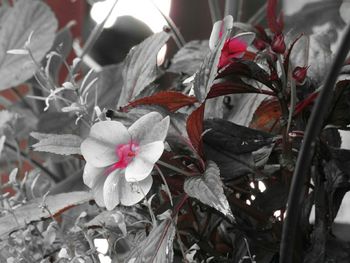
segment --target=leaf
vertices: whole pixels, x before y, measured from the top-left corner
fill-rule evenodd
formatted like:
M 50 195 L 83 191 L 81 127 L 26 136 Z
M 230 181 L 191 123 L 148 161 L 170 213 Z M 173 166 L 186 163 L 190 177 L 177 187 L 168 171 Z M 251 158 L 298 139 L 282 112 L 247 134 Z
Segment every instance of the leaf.
M 161 32 L 153 35 L 149 37 L 140 44 L 133 48 L 129 53 L 126 58 L 124 62 L 123 79 L 124 83 L 118 103 L 118 107 L 125 105 L 134 98 L 148 85 L 158 77 L 158 71 L 156 61 L 158 52 L 165 44 L 169 38 L 169 34 L 165 32 Z
M 207 168 L 203 176 L 196 176 L 187 178 L 184 184 L 184 191 L 190 196 L 197 199 L 203 203 L 217 210 L 222 213 L 229 218 L 232 222 L 236 221 L 232 213 L 228 202 L 223 190 L 223 184 L 220 177 L 220 171 L 218 166 L 212 161 L 208 161 Z
M 169 91 L 163 91 L 147 97 L 135 100 L 129 103 L 129 104 L 122 108 L 123 110 L 127 110 L 132 107 L 136 107 L 142 105 L 159 105 L 164 107 L 168 110 L 172 112 L 174 112 L 183 107 L 193 105 L 197 100 L 196 98 L 192 96 L 188 96 L 184 94 L 179 92 Z
M 78 192 L 63 193 L 56 195 L 48 196 L 46 197 L 45 204 L 50 212 L 52 214 L 50 215 L 47 210 L 43 210 L 41 207 L 43 203 L 43 198 L 37 198 L 32 200 L 28 202 L 22 206 L 14 210 L 13 213 L 10 213 L 0 218 L 0 237 L 7 235 L 14 231 L 24 227 L 28 224 L 32 222 L 41 220 L 45 218 L 49 218 L 51 215 L 56 215 L 67 209 L 77 205 L 82 204 L 89 201 L 94 198 L 87 192 L 82 191 Z
M 194 40 L 187 43 L 176 53 L 171 62 L 171 66 L 169 67 L 168 71 L 176 73 L 184 73 L 188 75 L 193 75 L 198 69 L 201 65 L 206 56 L 210 50 L 208 41 L 198 40 Z
M 0 12 L 1 16 L 0 41 L 0 90 L 15 86 L 27 80 L 34 74 L 37 69 L 28 55 L 12 55 L 5 53 L 11 49 L 22 49 L 31 33 L 33 33 L 29 46 L 35 60 L 39 63 L 50 48 L 54 40 L 57 27 L 57 22 L 54 15 L 48 6 L 44 3 L 40 1 L 20 0 L 15 2 L 13 7 L 7 8 L 6 12 Z
M 60 135 L 56 134 L 46 134 L 42 133 L 32 132 L 30 135 L 40 141 L 32 146 L 35 151 L 47 152 L 64 155 L 77 154 L 81 154 L 80 147 L 82 142 L 82 138 L 76 135 L 70 134 L 64 134 Z
M 253 115 L 249 127 L 267 132 L 269 132 L 278 131 L 280 126 L 279 127 L 280 123 L 281 111 L 280 106 L 278 102 L 275 98 L 269 99 L 271 98 L 268 98 L 261 102 L 261 103 L 256 110 Z
M 158 226 L 154 227 L 146 239 L 145 239 L 136 247 L 131 251 L 128 257 L 124 262 L 133 263 L 142 263 L 146 262 L 159 263 L 172 263 L 174 257 L 173 246 L 173 242 L 176 230 L 174 222 L 170 219 L 163 220 Z
M 188 117 L 186 123 L 186 127 L 187 133 L 192 145 L 199 155 L 203 158 L 203 147 L 202 142 L 203 124 L 203 120 L 204 114 L 205 104 L 202 104 L 202 105 L 191 113 Z
M 218 41 L 213 45 L 213 49 L 207 56 L 201 66 L 200 70 L 196 75 L 194 81 L 193 86 L 196 97 L 200 102 L 203 102 L 207 95 L 217 74 L 217 68 L 219 60 L 221 55 L 221 51 L 227 38 L 229 37 L 233 26 L 233 20 L 232 16 L 227 16 L 221 21 L 219 21 L 214 24 L 211 38 L 210 42 L 214 37 L 214 39 L 218 38 Z M 220 27 L 220 32 L 214 32 Z

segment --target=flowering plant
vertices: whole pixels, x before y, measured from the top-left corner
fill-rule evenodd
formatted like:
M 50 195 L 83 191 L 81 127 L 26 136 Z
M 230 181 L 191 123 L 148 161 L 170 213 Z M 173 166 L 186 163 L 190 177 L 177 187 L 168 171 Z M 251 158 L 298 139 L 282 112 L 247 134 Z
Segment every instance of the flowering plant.
M 1 172 L 0 219 L 0 262 L 56 262 L 128 262 L 263 262 L 350 262 L 346 212 L 347 193 L 350 189 L 350 153 L 343 140 L 350 124 L 349 111 L 350 84 L 347 55 L 350 45 L 350 29 L 343 30 L 350 5 L 338 1 L 310 3 L 293 15 L 284 16 L 278 9 L 278 0 L 269 0 L 248 20 L 243 17 L 249 13 L 244 1 L 225 1 L 225 16 L 221 18 L 219 1 L 209 1 L 213 24 L 208 40 L 185 41 L 174 21 L 163 13 L 169 25 L 162 31 L 151 35 L 130 49 L 122 62 L 107 66 L 100 64 L 93 48 L 103 35 L 103 27 L 108 17 L 94 28 L 82 46 L 74 40 L 72 23 L 57 31 L 59 12 L 52 12 L 46 0 L 1 1 L 0 10 L 0 164 Z M 169 52 L 160 60 L 163 48 L 166 44 Z M 85 3 L 84 1 L 70 1 L 71 5 Z M 114 51 L 108 51 L 108 57 L 114 57 Z M 103 1 L 87 1 L 92 5 Z

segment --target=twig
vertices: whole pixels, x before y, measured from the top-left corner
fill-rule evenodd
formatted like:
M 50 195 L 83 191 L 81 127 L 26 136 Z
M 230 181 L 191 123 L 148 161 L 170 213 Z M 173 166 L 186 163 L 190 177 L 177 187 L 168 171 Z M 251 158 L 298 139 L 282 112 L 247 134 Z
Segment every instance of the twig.
M 185 45 L 186 44 L 186 40 L 185 42 L 184 38 L 179 30 L 173 20 L 162 11 L 153 0 L 150 0 L 155 7 L 163 17 L 166 21 L 172 32 L 173 38 L 175 42 L 179 49 Z
M 216 0 L 208 0 L 208 3 L 210 11 L 212 22 L 213 24 L 217 21 L 221 19 L 222 15 L 221 16 L 221 12 L 218 1 Z
M 246 22 L 249 24 L 257 24 L 264 18 L 265 12 L 267 5 L 267 1 L 266 3 L 262 5 L 258 11 Z
M 27 161 L 32 165 L 38 168 L 45 173 L 46 173 L 56 184 L 59 180 L 58 176 L 57 176 L 50 171 L 41 164 L 32 158 L 22 151 L 19 151 L 21 158 Z M 12 151 L 16 153 L 17 153 L 16 147 L 6 142 L 5 143 L 4 145 Z
M 299 221 L 300 210 L 303 198 L 305 177 L 312 161 L 315 138 L 319 135 L 327 112 L 333 96 L 333 89 L 339 74 L 350 48 L 350 25 L 348 25 L 340 46 L 334 60 L 331 68 L 326 78 L 325 84 L 318 97 L 315 106 L 312 111 L 306 130 L 303 142 L 297 161 L 288 198 L 287 215 L 283 228 L 280 250 L 280 263 L 287 263 L 292 262 L 293 258 L 291 255 L 293 255 L 296 229 Z

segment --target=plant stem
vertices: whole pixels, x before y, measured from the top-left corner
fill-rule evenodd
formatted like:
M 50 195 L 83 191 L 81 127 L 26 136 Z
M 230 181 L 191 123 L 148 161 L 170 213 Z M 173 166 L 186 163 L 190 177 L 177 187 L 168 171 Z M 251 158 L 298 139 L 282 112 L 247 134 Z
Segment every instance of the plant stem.
M 225 7 L 224 16 L 231 15 L 235 21 L 237 19 L 238 5 L 238 0 L 226 0 L 225 3 Z
M 33 166 L 38 168 L 45 173 L 46 173 L 56 184 L 59 180 L 58 176 L 57 176 L 50 171 L 41 164 L 35 160 L 33 159 L 25 153 L 21 151 L 19 151 L 21 158 L 27 161 Z M 16 153 L 17 153 L 16 147 L 6 142 L 5 143 L 4 145 L 12 151 Z
M 213 24 L 217 21 L 221 19 L 222 15 L 221 16 L 221 11 L 217 0 L 208 0 L 208 3 L 210 11 L 212 21 L 212 25 Z
M 267 1 L 266 3 L 262 5 L 260 9 L 246 22 L 249 24 L 257 24 L 264 18 L 265 12 L 267 5 Z
M 162 166 L 166 167 L 174 171 L 184 175 L 187 176 L 193 176 L 194 174 L 187 172 L 174 166 L 159 160 L 158 159 L 157 163 Z
M 295 237 L 299 220 L 300 210 L 302 203 L 305 184 L 305 177 L 312 161 L 315 138 L 319 135 L 327 112 L 333 96 L 333 89 L 341 69 L 347 56 L 350 46 L 350 25 L 348 25 L 344 35 L 339 49 L 336 55 L 331 68 L 325 80 L 325 84 L 318 97 L 307 126 L 304 138 L 297 161 L 288 198 L 287 216 L 283 225 L 283 229 L 280 250 L 280 263 L 289 263 L 293 261 L 293 257 Z

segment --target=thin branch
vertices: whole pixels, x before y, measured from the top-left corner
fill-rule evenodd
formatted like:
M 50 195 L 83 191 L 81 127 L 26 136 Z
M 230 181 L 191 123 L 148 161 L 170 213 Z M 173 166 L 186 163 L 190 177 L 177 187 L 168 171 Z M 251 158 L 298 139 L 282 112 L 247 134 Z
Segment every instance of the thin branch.
M 294 246 L 296 229 L 299 221 L 300 210 L 303 198 L 305 183 L 305 177 L 310 166 L 312 160 L 314 149 L 314 143 L 315 139 L 320 133 L 324 120 L 326 114 L 330 105 L 333 95 L 333 91 L 338 75 L 340 72 L 350 48 L 350 25 L 348 25 L 340 46 L 334 60 L 331 68 L 326 78 L 325 84 L 318 97 L 307 126 L 303 142 L 297 161 L 291 184 L 290 192 L 288 197 L 287 216 L 283 228 L 280 250 L 280 263 L 290 263 L 293 259 Z
M 208 0 L 208 3 L 210 11 L 212 21 L 212 25 L 213 24 L 217 21 L 221 19 L 221 17 L 222 17 L 220 8 L 219 3 L 217 0 Z
M 246 22 L 249 24 L 257 24 L 264 18 L 265 12 L 267 5 L 267 1 L 266 3 L 262 5 L 258 11 Z
M 56 183 L 59 181 L 59 177 L 58 176 L 54 174 L 41 164 L 32 158 L 22 151 L 19 151 L 19 153 L 22 159 L 29 162 L 32 166 L 36 167 L 45 173 Z M 6 142 L 5 141 L 5 146 L 15 153 L 17 153 L 16 147 Z

